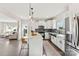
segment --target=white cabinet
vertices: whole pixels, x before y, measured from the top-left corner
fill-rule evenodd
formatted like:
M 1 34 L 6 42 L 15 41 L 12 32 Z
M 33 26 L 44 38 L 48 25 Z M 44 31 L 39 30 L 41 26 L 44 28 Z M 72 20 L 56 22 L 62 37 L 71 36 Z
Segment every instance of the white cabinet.
M 49 33 L 47 32 L 45 32 L 45 39 L 50 39 Z
M 65 40 L 62 40 L 62 47 L 61 45 L 62 51 L 66 52 L 65 51 Z
M 57 38 L 58 42 L 58 46 L 64 53 L 65 51 L 65 39 L 60 37 L 61 38 Z
M 29 40 L 29 56 L 42 56 L 43 52 L 43 37 L 42 39 L 41 35 L 35 35 L 37 36 L 32 36 Z
M 65 35 L 57 34 L 57 36 L 56 37 L 52 36 L 51 37 L 51 41 L 59 48 L 64 52 L 65 52 Z
M 52 36 L 51 35 L 51 40 L 54 44 L 58 43 L 56 41 L 56 37 Z
M 65 51 L 65 35 L 59 34 L 57 34 L 58 46 L 64 53 Z

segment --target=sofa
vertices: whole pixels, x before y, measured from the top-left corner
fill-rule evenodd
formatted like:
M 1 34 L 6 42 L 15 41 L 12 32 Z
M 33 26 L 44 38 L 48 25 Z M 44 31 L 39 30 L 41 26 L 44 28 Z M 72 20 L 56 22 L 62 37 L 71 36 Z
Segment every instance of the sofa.
M 7 37 L 9 39 L 18 39 L 18 33 L 16 32 L 14 32 Z

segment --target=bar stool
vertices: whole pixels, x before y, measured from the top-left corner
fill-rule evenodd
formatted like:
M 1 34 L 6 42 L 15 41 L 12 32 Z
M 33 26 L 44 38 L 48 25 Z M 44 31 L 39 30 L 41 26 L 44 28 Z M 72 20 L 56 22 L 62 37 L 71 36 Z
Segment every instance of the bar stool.
M 19 55 L 21 55 L 22 50 L 24 49 L 28 49 L 28 45 L 27 43 L 28 39 L 29 38 L 22 37 L 21 40 L 21 47 Z M 25 47 L 26 45 L 27 45 L 27 47 Z

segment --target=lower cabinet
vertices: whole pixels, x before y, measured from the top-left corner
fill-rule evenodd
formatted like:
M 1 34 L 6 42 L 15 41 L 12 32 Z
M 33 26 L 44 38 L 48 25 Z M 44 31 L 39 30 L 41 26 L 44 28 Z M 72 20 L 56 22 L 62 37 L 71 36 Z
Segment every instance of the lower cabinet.
M 65 52 L 65 37 L 57 36 L 58 37 L 51 36 L 51 41 L 59 48 L 64 52 Z
M 58 47 L 64 52 L 65 52 L 65 40 L 59 39 L 58 43 Z
M 55 44 L 57 44 L 56 39 L 54 36 L 51 36 L 51 41 Z
M 45 39 L 50 39 L 49 33 L 47 32 L 45 32 Z

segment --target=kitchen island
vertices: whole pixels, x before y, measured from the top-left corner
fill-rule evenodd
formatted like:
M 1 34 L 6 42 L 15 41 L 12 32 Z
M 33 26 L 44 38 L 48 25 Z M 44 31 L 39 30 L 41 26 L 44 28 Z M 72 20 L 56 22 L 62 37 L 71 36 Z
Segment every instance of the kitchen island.
M 29 45 L 29 56 L 42 56 L 43 52 L 43 40 L 42 36 L 38 33 L 36 35 L 32 35 L 29 39 L 28 41 Z

